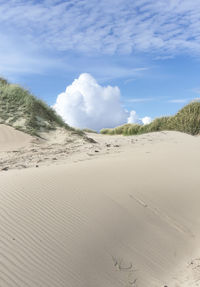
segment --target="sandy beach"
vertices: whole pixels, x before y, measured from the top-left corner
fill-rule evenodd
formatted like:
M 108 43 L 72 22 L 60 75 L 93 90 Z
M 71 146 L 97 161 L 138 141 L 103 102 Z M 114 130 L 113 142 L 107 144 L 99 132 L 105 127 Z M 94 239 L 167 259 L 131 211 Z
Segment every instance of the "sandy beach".
M 158 287 L 165 286 L 172 287 L 200 286 L 200 250 L 199 246 L 200 232 L 200 176 L 200 138 L 177 132 L 160 132 L 128 137 L 88 134 L 96 143 L 87 141 L 80 137 L 64 133 L 61 129 L 51 133 L 39 139 L 32 137 L 5 125 L 0 125 L 0 272 L 0 286 L 5 287 L 110 287 Z

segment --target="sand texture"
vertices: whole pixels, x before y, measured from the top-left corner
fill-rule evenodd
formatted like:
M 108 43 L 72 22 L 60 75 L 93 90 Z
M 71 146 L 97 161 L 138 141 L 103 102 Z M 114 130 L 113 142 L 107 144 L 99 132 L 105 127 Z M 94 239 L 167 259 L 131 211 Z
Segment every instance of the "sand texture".
M 131 287 L 158 287 L 165 286 L 172 287 L 200 286 L 200 171 L 200 138 L 176 132 L 164 132 L 132 137 L 90 135 L 97 143 L 89 143 L 80 138 L 58 137 L 63 131 L 57 131 L 57 140 L 51 138 L 38 140 L 1 125 L 0 132 L 0 153 L 1 159 L 0 168 L 9 167 L 0 172 L 0 287 Z M 79 147 L 74 148 L 70 139 Z M 21 167 L 23 156 L 25 168 Z M 47 152 L 49 146 L 49 157 L 46 161 Z M 40 158 L 41 162 L 37 163 L 36 158 Z M 52 153 L 58 160 L 53 160 Z M 62 150 L 62 156 L 58 155 Z
M 32 141 L 32 137 L 13 128 L 9 126 L 2 124 L 0 124 L 0 152 L 6 151 L 12 151 L 16 149 L 21 149 L 28 146 L 31 142 Z

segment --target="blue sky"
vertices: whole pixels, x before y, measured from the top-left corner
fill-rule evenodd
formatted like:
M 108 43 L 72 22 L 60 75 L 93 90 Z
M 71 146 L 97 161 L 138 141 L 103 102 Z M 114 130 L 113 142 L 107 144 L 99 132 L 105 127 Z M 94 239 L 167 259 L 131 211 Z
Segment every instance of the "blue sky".
M 7 78 L 11 81 L 19 83 L 28 88 L 36 95 L 52 105 L 56 102 L 58 94 L 63 93 L 68 86 L 83 73 L 90 73 L 100 86 L 118 86 L 120 90 L 120 102 L 123 108 L 128 111 L 135 110 L 140 118 L 147 116 L 153 118 L 173 114 L 190 101 L 200 96 L 200 0 L 162 0 L 158 1 L 150 0 L 71 0 L 67 1 L 51 0 L 32 1 L 28 0 L 0 0 L 0 75 Z

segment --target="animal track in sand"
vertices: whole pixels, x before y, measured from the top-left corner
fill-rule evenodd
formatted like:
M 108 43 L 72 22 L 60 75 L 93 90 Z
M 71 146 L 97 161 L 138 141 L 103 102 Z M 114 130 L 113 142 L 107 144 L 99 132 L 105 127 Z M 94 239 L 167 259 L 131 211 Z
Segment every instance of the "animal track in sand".
M 139 270 L 135 269 L 133 269 L 133 264 L 131 262 L 128 264 L 124 263 L 122 258 L 117 258 L 113 256 L 112 255 L 113 264 L 114 262 L 114 267 L 116 267 L 116 270 L 122 272 L 128 273 L 126 280 L 127 283 L 126 283 L 125 287 L 130 287 L 128 286 L 136 287 L 137 277 L 135 276 L 135 272 Z

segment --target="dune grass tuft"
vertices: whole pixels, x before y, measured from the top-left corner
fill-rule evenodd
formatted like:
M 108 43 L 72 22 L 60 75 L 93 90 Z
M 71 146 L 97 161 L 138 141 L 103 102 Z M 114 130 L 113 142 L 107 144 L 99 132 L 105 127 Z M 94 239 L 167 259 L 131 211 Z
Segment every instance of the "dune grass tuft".
M 89 133 L 96 133 L 98 132 L 92 129 L 86 128 L 85 128 L 81 130 L 84 132 Z
M 38 135 L 42 131 L 47 131 L 55 129 L 57 127 L 62 127 L 75 133 L 81 135 L 85 134 L 83 132 L 70 127 L 65 123 L 62 119 L 54 110 L 41 100 L 32 95 L 29 91 L 25 89 L 18 85 L 13 84 L 9 84 L 4 78 L 0 78 L 0 123 L 7 124 L 13 126 L 18 129 L 33 135 Z
M 127 135 L 135 135 L 158 131 L 169 130 L 184 132 L 192 135 L 196 135 L 200 133 L 200 102 L 191 102 L 191 103 L 182 108 L 176 115 L 168 117 L 163 117 L 155 119 L 154 121 L 147 125 L 129 124 L 122 125 L 115 128 L 107 129 L 103 129 L 99 132 L 102 134 L 114 135 L 118 134 Z

